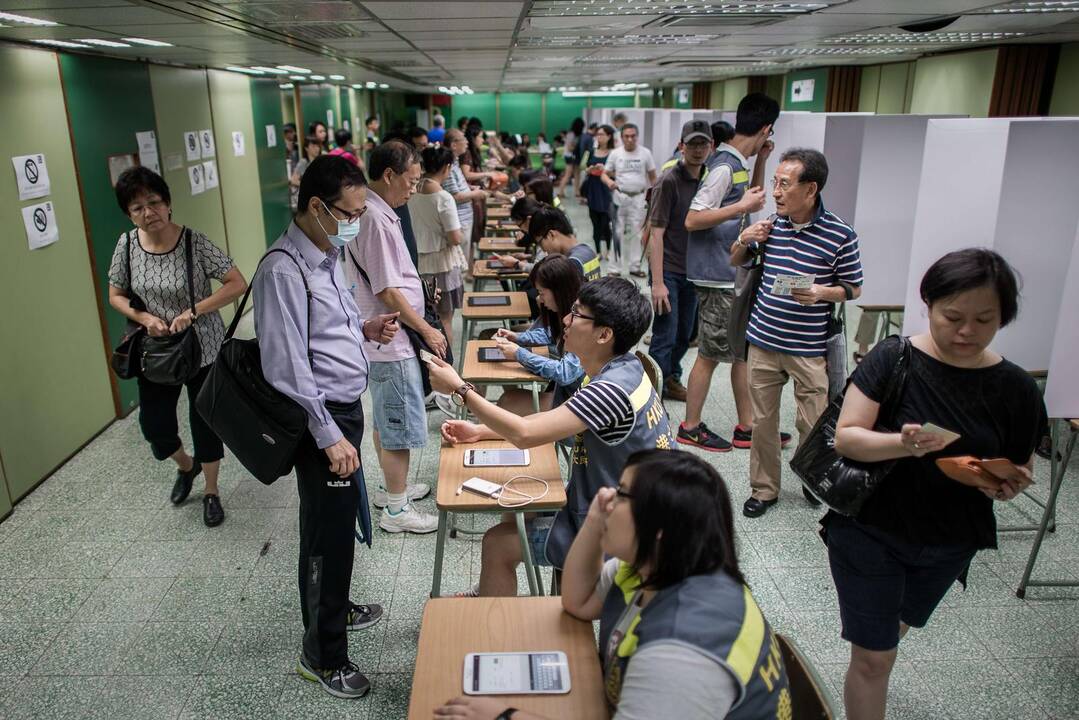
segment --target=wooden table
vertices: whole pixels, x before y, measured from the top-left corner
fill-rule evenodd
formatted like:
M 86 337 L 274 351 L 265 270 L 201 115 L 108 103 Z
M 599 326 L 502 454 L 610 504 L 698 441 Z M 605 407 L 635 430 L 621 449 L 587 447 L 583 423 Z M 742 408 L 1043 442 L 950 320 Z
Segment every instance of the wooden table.
M 520 231 L 518 227 L 514 222 L 504 219 L 497 219 L 488 217 L 485 227 L 486 234 L 494 235 L 512 235 Z
M 528 273 L 522 272 L 504 273 L 500 274 L 495 269 L 487 268 L 485 259 L 474 261 L 473 270 L 473 284 L 474 290 L 479 291 L 489 282 L 493 282 L 508 281 L 515 284 L 518 281 L 527 279 Z
M 492 253 L 501 254 L 510 254 L 516 252 L 522 252 L 523 248 L 517 244 L 512 238 L 501 236 L 494 236 L 490 237 L 483 237 L 477 245 L 477 249 L 481 256 Z
M 501 696 L 507 705 L 545 717 L 578 720 L 604 720 L 608 717 L 603 690 L 603 679 L 591 623 L 579 620 L 564 612 L 559 598 L 485 598 L 433 599 L 425 607 L 420 633 L 408 715 L 411 720 L 431 720 L 435 708 L 462 694 L 464 657 L 468 652 L 518 652 L 560 650 L 567 654 L 572 690 L 565 695 L 529 695 Z
M 506 207 L 493 206 L 489 204 L 487 210 L 487 219 L 510 219 L 510 208 Z
M 548 381 L 530 372 L 514 359 L 501 362 L 480 362 L 478 358 L 479 349 L 498 347 L 494 340 L 469 340 L 461 356 L 461 377 L 467 382 L 489 386 L 512 387 L 525 386 L 531 389 L 535 413 L 540 411 L 539 394 L 546 385 Z M 527 348 L 537 355 L 548 356 L 548 348 L 540 346 Z M 462 417 L 465 408 L 461 407 Z
M 471 340 L 471 333 L 474 329 L 474 325 L 481 322 L 500 321 L 509 329 L 509 320 L 528 320 L 531 315 L 526 292 L 499 292 L 464 292 L 461 310 L 462 326 L 459 356 L 463 358 L 467 341 Z M 471 297 L 509 297 L 510 305 L 486 306 L 472 306 L 468 304 Z
M 530 592 L 534 595 L 542 595 L 539 573 L 532 560 L 524 520 L 524 513 L 540 512 L 560 509 L 567 501 L 554 443 L 530 449 L 530 464 L 525 467 L 465 467 L 464 462 L 465 451 L 471 449 L 500 448 L 515 448 L 509 442 L 500 440 L 479 442 L 460 446 L 444 445 L 441 450 L 436 499 L 439 516 L 431 597 L 439 598 L 445 545 L 449 528 L 448 513 L 499 513 L 512 512 L 515 516 Z M 496 500 L 466 491 L 457 494 L 457 490 L 466 479 L 476 477 L 502 485 L 518 474 L 526 474 L 545 480 L 548 485 L 547 495 L 540 500 L 512 509 L 501 507 Z M 520 479 L 513 482 L 513 488 L 537 497 L 543 492 L 543 484 L 532 479 Z

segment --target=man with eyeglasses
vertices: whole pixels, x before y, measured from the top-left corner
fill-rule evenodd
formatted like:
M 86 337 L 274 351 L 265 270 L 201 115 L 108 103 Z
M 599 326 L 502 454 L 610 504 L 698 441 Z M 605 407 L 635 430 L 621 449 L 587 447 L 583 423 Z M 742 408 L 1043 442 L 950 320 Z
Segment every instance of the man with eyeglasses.
M 360 220 L 358 233 L 346 248 L 345 271 L 350 280 L 360 311 L 368 314 L 399 313 L 401 323 L 420 335 L 432 351 L 443 357 L 448 343 L 444 335 L 424 320 L 424 292 L 418 272 L 407 251 L 400 219 L 393 208 L 406 204 L 418 185 L 421 176 L 420 157 L 410 144 L 393 139 L 375 148 L 369 161 L 371 179 L 367 213 Z M 374 426 L 373 442 L 383 473 L 383 482 L 374 494 L 373 504 L 383 509 L 378 526 L 388 532 L 430 533 L 437 529 L 437 516 L 418 511 L 412 503 L 430 493 L 427 483 L 407 484 L 411 450 L 424 448 L 427 441 L 427 422 L 422 377 L 417 356 L 407 332 L 401 332 L 390 343 L 366 342 L 363 349 L 371 362 L 372 403 Z
M 743 230 L 732 247 L 731 264 L 739 266 L 756 256 L 763 256 L 763 276 L 750 313 L 747 331 L 749 381 L 756 438 L 750 453 L 751 497 L 744 502 L 743 515 L 757 518 L 777 502 L 780 487 L 781 457 L 778 431 L 781 393 L 788 380 L 793 380 L 799 442 L 803 442 L 828 403 L 827 348 L 828 320 L 833 304 L 859 298 L 863 279 L 857 235 L 847 223 L 824 207 L 820 194 L 828 178 L 828 165 L 822 152 L 796 147 L 783 153 L 771 184 L 777 212 L 774 220 L 763 220 Z M 814 280 L 808 288 L 784 290 L 776 285 L 778 276 L 813 276 Z M 820 504 L 809 493 L 805 496 L 813 504 Z
M 451 392 L 455 402 L 471 411 L 481 424 L 455 420 L 442 424 L 442 437 L 457 445 L 492 439 L 505 439 L 520 448 L 532 448 L 574 437 L 566 506 L 553 517 L 544 514 L 526 521 L 531 553 L 538 564 L 560 568 L 599 488 L 617 486 L 622 470 L 631 454 L 642 450 L 671 449 L 673 442 L 668 416 L 641 363 L 632 351 L 652 320 L 649 303 L 634 283 L 624 278 L 606 277 L 584 284 L 570 313 L 563 319 L 565 351 L 576 354 L 587 376 L 580 389 L 556 409 L 521 417 L 486 400 L 449 365 L 441 362 L 429 364 L 432 384 L 438 391 Z M 480 583 L 469 594 L 499 596 L 516 595 L 516 566 L 524 560 L 515 522 L 509 521 L 493 527 L 484 535 Z
M 269 383 L 300 405 L 308 415 L 308 431 L 295 456 L 300 519 L 299 590 L 304 632 L 298 672 L 336 697 L 353 698 L 366 694 L 371 684 L 349 658 L 346 631 L 363 629 L 377 623 L 383 614 L 380 605 L 358 605 L 349 600 L 358 509 L 368 503 L 358 451 L 365 427 L 360 397 L 367 388 L 369 369 L 363 350 L 364 342 L 391 343 L 397 333 L 396 314 L 374 314 L 364 321 L 348 289 L 339 263 L 342 246 L 355 234 L 360 217 L 365 214 L 368 193 L 363 172 L 341 157 L 316 157 L 302 177 L 299 190 L 299 213 L 270 250 L 284 250 L 267 254 L 253 280 L 255 324 L 264 376 Z
M 774 147 L 770 139 L 779 111 L 778 102 L 766 95 L 753 92 L 742 99 L 738 106 L 734 138 L 728 143 L 720 143 L 707 163 L 708 175 L 690 206 L 684 226 L 690 231 L 687 243 L 688 279 L 696 285 L 699 299 L 698 355 L 681 398 L 686 401 L 686 417 L 678 431 L 678 441 L 710 452 L 729 452 L 732 444 L 709 429 L 703 421 L 702 414 L 714 371 L 719 363 L 730 363 L 730 378 L 738 421 L 733 433 L 733 447 L 750 448 L 753 436 L 752 417 L 744 352 L 731 344 L 731 308 L 737 288 L 742 286 L 746 273 L 730 266 L 730 249 L 741 229 L 749 223 L 749 214 L 761 210 L 765 199 L 762 181 L 765 162 Z M 756 157 L 752 181 L 747 168 L 751 157 Z

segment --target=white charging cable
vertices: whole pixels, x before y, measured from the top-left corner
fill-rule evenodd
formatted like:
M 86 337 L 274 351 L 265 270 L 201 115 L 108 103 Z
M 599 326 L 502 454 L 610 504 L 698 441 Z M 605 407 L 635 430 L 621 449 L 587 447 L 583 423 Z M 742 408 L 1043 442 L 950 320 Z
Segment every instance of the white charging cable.
M 546 497 L 549 491 L 549 483 L 545 480 L 530 475 L 520 474 L 510 478 L 503 486 L 502 492 L 498 495 L 497 502 L 500 507 L 511 509 L 523 507 Z M 543 493 L 534 496 L 509 486 L 517 479 L 527 479 L 534 480 L 543 484 L 544 488 Z M 507 491 L 522 499 L 519 500 L 503 502 Z

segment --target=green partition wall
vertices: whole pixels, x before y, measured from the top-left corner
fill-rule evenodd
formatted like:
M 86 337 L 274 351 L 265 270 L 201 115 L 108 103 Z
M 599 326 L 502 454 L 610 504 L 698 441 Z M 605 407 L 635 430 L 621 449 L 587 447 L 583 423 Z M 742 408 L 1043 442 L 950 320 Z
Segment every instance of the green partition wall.
M 222 201 L 229 253 L 245 277 L 250 279 L 265 248 L 266 236 L 264 227 L 257 151 L 250 78 L 236 73 L 211 70 L 207 73 L 217 149 Z M 233 132 L 241 132 L 244 139 L 243 155 L 237 155 L 233 143 Z M 262 134 L 265 142 L 265 129 L 261 128 Z
M 117 207 L 108 169 L 108 156 L 135 153 L 138 149 L 135 133 L 155 129 L 156 125 L 148 70 L 146 64 L 85 55 L 60 55 L 67 109 L 92 252 L 91 260 L 99 294 L 102 300 L 110 348 L 119 343 L 127 320 L 108 306 L 108 270 L 119 235 L 132 227 L 131 221 Z M 118 381 L 120 413 L 124 415 L 138 404 L 136 381 Z
M 499 98 L 499 123 L 498 130 L 515 133 L 529 133 L 533 139 L 541 131 L 543 114 L 542 93 L 502 93 Z
M 1079 43 L 1063 44 L 1060 53 L 1054 86 L 1050 105 L 1049 114 L 1056 116 L 1079 116 L 1079 84 L 1076 80 L 1079 75 Z
M 257 152 L 259 186 L 261 193 L 262 214 L 265 246 L 269 247 L 284 230 L 291 219 L 284 138 L 282 128 L 285 121 L 282 115 L 279 87 L 276 80 L 250 79 L 250 87 L 254 133 L 253 150 Z M 269 147 L 266 132 L 266 125 L 274 125 L 277 143 L 275 147 Z
M 786 110 L 823 112 L 826 106 L 825 102 L 828 88 L 828 68 L 814 68 L 788 73 L 785 79 L 783 97 L 781 101 L 781 107 Z M 808 80 L 814 80 L 814 92 L 811 101 L 792 101 L 792 85 L 795 81 Z
M 5 71 L 4 101 L 0 113 L 0 154 L 9 165 L 0 175 L 0 225 L 8 230 L 0 248 L 0 301 L 5 309 L 0 328 L 0 436 L 5 478 L 12 500 L 18 500 L 113 419 L 115 413 L 84 224 L 62 88 L 59 61 L 53 52 L 0 46 L 0 65 Z M 19 202 L 15 176 L 8 157 L 44 152 L 52 190 L 46 198 Z M 53 203 L 60 241 L 37 250 L 30 250 L 23 228 L 22 207 L 48 201 Z
M 567 98 L 558 93 L 548 93 L 546 97 L 546 130 L 548 138 L 552 140 L 555 134 L 569 129 L 574 119 L 582 116 L 587 103 L 587 98 Z
M 463 116 L 479 118 L 483 124 L 484 128 L 492 130 L 496 128 L 496 109 L 494 93 L 476 93 L 472 95 L 460 95 L 452 97 L 451 114 L 448 118 L 450 127 L 455 127 L 459 118 Z
M 9 514 L 12 509 L 12 502 L 10 497 L 3 469 L 2 459 L 0 459 L 0 519 L 4 518 Z

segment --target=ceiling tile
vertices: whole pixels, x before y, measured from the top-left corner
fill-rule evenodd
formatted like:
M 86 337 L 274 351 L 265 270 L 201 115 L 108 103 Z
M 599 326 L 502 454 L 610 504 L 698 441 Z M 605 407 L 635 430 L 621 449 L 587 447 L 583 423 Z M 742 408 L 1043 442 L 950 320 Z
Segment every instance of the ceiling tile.
M 380 19 L 427 19 L 434 24 L 441 18 L 489 18 L 494 17 L 517 18 L 523 10 L 523 3 L 498 0 L 481 0 L 469 2 L 364 2 L 363 6 Z

